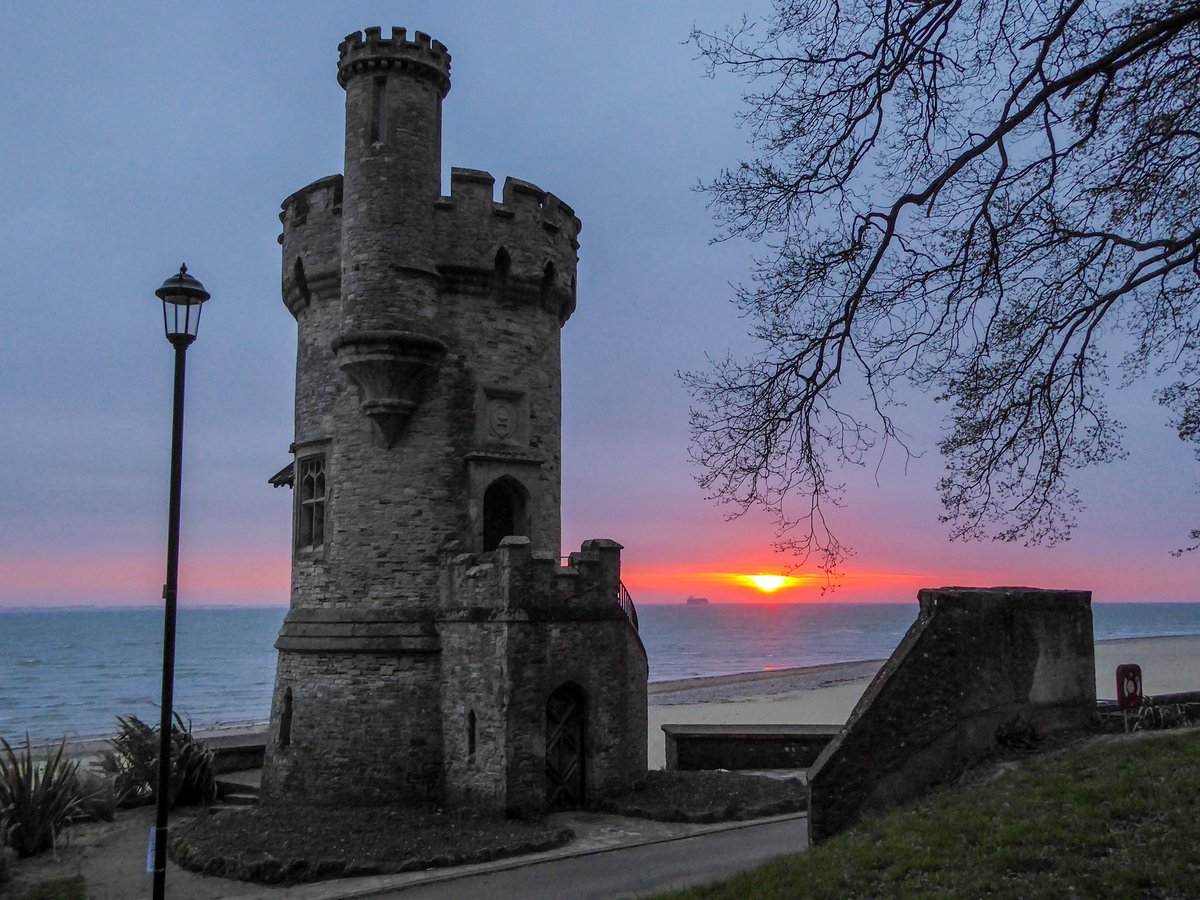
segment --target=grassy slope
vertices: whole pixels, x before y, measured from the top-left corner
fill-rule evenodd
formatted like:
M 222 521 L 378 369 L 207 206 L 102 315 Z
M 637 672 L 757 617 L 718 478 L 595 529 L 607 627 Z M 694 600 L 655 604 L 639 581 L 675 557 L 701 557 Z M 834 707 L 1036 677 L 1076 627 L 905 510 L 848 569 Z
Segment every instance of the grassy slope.
M 864 823 L 806 853 L 781 859 L 730 881 L 670 895 L 677 898 L 765 898 L 986 897 L 1011 898 L 1062 897 L 1200 897 L 1200 730 L 1147 734 L 1050 755 L 1019 771 L 1009 772 L 989 782 L 947 790 L 885 816 Z

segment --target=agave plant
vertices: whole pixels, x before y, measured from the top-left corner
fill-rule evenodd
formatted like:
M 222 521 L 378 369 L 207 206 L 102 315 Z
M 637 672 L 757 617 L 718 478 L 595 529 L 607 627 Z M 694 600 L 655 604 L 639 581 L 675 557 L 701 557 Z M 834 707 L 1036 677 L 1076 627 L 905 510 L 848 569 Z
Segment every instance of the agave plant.
M 100 753 L 99 768 L 112 777 L 117 796 L 124 805 L 133 805 L 154 802 L 157 794 L 158 762 L 160 742 L 158 729 L 131 715 L 117 718 L 118 735 L 110 741 L 111 749 Z M 172 745 L 168 798 L 171 805 L 209 802 L 217 796 L 212 752 L 193 736 L 190 719 L 186 724 L 178 713 L 174 713 L 171 739 Z
M 0 739 L 0 834 L 19 856 L 28 857 L 57 846 L 57 835 L 79 808 L 80 787 L 77 777 L 78 763 L 68 760 L 64 754 L 67 742 L 65 738 L 52 750 L 44 763 L 36 762 L 33 757 L 30 741 L 26 734 L 24 748 L 18 753 L 4 738 Z

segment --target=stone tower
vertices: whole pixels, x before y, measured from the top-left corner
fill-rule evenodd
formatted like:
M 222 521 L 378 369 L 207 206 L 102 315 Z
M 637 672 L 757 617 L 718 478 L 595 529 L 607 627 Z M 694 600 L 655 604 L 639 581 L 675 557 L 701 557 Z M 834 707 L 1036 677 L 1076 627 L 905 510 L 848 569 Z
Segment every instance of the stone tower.
M 491 174 L 453 168 L 449 195 L 440 192 L 441 105 L 450 88 L 450 54 L 427 34 L 369 28 L 339 45 L 338 80 L 346 93 L 345 174 L 326 177 L 294 193 L 282 203 L 283 299 L 298 325 L 294 459 L 271 483 L 293 485 L 294 529 L 291 607 L 276 644 L 279 656 L 263 791 L 268 801 L 291 795 L 329 804 L 435 800 L 507 811 L 576 805 L 640 779 L 646 766 L 646 661 L 632 604 L 620 583 L 620 544 L 591 540 L 560 565 L 560 330 L 575 309 L 578 219 L 564 202 L 529 183 L 507 178 L 497 204 Z

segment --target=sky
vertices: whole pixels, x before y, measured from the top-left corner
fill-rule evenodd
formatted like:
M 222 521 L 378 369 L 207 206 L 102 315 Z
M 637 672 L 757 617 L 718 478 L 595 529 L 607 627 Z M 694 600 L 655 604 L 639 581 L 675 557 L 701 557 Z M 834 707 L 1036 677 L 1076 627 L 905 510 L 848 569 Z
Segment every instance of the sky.
M 443 165 L 481 169 L 534 182 L 572 205 L 582 220 L 577 311 L 563 331 L 563 553 L 592 536 L 623 543 L 623 577 L 637 603 L 680 602 L 690 594 L 722 601 L 912 601 L 921 586 L 1016 584 L 1093 590 L 1095 600 L 1200 600 L 1200 554 L 1168 555 L 1200 521 L 1196 460 L 1170 429 L 1148 383 L 1114 392 L 1114 408 L 1125 416 L 1128 459 L 1075 478 L 1086 505 L 1072 541 L 1052 549 L 993 543 L 951 543 L 938 519 L 938 406 L 917 394 L 898 420 L 925 455 L 908 462 L 892 454 L 845 473 L 844 506 L 833 515 L 838 535 L 856 551 L 832 594 L 801 568 L 783 588 L 764 594 L 740 576 L 781 573 L 792 561 L 771 551 L 771 519 L 754 513 L 733 521 L 697 487 L 688 457 L 688 397 L 676 374 L 753 347 L 731 301 L 732 285 L 749 279 L 754 245 L 711 242 L 717 231 L 698 185 L 750 153 L 736 116 L 745 86 L 730 76 L 709 77 L 687 38 L 693 26 L 711 31 L 769 11 L 767 2 L 407 2 L 11 2 L 0 5 L 0 317 L 0 607 L 158 603 L 164 571 L 172 367 L 154 289 L 184 261 L 212 294 L 188 366 L 180 597 L 183 604 L 287 604 L 291 495 L 266 482 L 289 459 L 296 326 L 280 300 L 279 202 L 301 186 L 342 170 L 343 93 L 335 81 L 337 45 L 345 34 L 372 25 L 426 31 L 452 53 L 452 88 L 444 106 Z

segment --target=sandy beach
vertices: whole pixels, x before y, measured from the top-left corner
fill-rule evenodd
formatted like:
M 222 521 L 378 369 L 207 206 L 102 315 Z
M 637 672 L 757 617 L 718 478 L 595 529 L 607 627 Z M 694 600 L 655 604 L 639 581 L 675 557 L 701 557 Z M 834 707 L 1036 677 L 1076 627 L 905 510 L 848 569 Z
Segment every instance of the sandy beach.
M 650 769 L 665 767 L 664 724 L 843 724 L 867 686 L 885 660 L 881 659 L 650 683 L 648 694 L 648 753 Z M 1115 699 L 1115 669 L 1121 663 L 1137 663 L 1142 667 L 1145 693 L 1150 695 L 1200 690 L 1200 636 L 1175 636 L 1101 641 L 1096 643 L 1096 670 L 1097 698 Z M 198 736 L 214 745 L 243 743 L 265 734 L 265 722 L 233 722 L 197 730 Z M 73 756 L 89 758 L 107 746 L 107 739 L 99 736 L 74 742 L 70 747 Z
M 649 686 L 649 768 L 665 767 L 664 724 L 843 724 L 862 694 L 885 660 L 876 660 L 654 683 Z M 1096 643 L 1096 678 L 1098 699 L 1115 698 L 1115 669 L 1121 663 L 1137 663 L 1142 668 L 1145 693 L 1150 695 L 1200 690 L 1200 635 L 1100 641 Z
M 648 740 L 649 769 L 666 767 L 666 748 L 662 725 L 769 725 L 790 724 L 839 725 L 844 723 L 885 660 L 880 659 L 735 674 L 649 683 Z M 1096 695 L 1101 701 L 1116 698 L 1116 667 L 1128 661 L 1140 665 L 1146 695 L 1171 694 L 1180 691 L 1200 691 L 1200 635 L 1177 637 L 1140 637 L 1096 642 Z M 213 745 L 238 744 L 265 736 L 266 723 L 247 721 L 197 728 L 197 736 Z M 73 756 L 90 759 L 108 746 L 107 736 L 77 739 L 69 746 Z
M 665 767 L 663 724 L 843 724 L 885 660 L 879 659 L 650 683 L 648 693 L 648 763 L 651 770 Z M 1200 690 L 1200 636 L 1173 636 L 1100 641 L 1095 644 L 1097 698 L 1115 699 L 1115 667 L 1126 662 L 1142 666 L 1145 693 L 1151 695 Z M 239 743 L 265 732 L 265 723 L 232 723 L 198 731 L 199 736 L 213 743 Z M 73 745 L 76 755 L 90 756 L 107 744 L 98 738 Z

